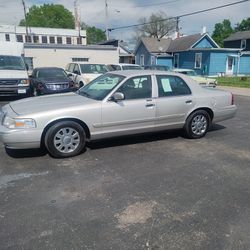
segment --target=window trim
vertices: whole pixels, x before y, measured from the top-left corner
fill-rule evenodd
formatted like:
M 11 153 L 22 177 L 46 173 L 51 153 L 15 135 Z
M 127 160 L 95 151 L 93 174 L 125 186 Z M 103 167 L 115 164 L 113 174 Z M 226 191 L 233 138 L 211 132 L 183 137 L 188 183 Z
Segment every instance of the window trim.
M 200 51 L 199 53 L 195 53 L 195 57 L 194 66 L 195 69 L 201 69 L 202 67 L 202 54 Z M 200 61 L 198 67 L 196 63 L 198 61 L 196 60 L 198 56 L 198 59 L 200 55 Z
M 242 39 L 241 42 L 241 47 L 239 48 L 243 49 L 246 49 L 246 39 Z M 243 45 L 244 43 L 244 47 Z

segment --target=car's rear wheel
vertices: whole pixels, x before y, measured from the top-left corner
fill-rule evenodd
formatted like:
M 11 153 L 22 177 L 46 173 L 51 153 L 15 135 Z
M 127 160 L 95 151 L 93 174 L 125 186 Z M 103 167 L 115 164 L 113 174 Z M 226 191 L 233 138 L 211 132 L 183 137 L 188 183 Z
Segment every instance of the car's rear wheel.
M 45 144 L 47 149 L 52 156 L 58 158 L 63 158 L 75 156 L 81 153 L 85 147 L 86 141 L 86 135 L 84 130 L 82 126 L 76 122 L 72 121 L 62 121 L 55 124 L 51 127 L 50 127 L 45 136 Z
M 194 112 L 187 118 L 186 123 L 184 128 L 187 136 L 188 138 L 195 139 L 201 138 L 206 135 L 207 132 L 210 126 L 211 120 L 209 114 L 204 110 L 198 110 Z

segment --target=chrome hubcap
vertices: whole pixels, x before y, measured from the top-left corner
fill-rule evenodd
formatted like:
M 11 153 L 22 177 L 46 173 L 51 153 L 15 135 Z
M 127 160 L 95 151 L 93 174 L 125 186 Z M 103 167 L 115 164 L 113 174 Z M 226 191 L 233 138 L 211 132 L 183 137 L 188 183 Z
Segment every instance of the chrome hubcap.
M 80 137 L 79 133 L 75 129 L 68 127 L 67 127 L 59 130 L 54 137 L 54 145 L 59 152 L 64 153 L 70 153 L 74 151 L 79 145 L 80 143 Z
M 201 135 L 206 132 L 207 128 L 207 120 L 205 116 L 203 115 L 198 115 L 193 118 L 191 126 L 191 131 L 192 129 L 193 134 L 197 135 Z

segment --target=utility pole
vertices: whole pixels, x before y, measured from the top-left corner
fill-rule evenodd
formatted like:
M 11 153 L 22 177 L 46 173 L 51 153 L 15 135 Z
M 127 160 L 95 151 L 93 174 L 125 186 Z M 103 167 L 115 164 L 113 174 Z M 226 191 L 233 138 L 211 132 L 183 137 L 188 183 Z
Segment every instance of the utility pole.
M 81 27 L 80 18 L 81 20 L 80 14 L 78 0 L 74 0 L 74 6 L 75 22 L 75 29 L 78 30 L 79 42 L 80 44 L 81 42 L 81 32 L 80 34 Z
M 107 0 L 105 0 L 105 16 L 106 30 L 106 39 L 108 42 L 109 38 L 109 28 L 108 25 L 109 27 L 108 22 L 108 5 Z
M 28 31 L 27 18 L 26 6 L 24 0 L 22 0 L 22 3 L 24 11 L 25 22 L 26 32 L 26 36 L 28 36 Z
M 180 26 L 179 28 L 180 17 L 177 17 L 176 20 L 176 28 L 177 38 L 181 37 L 180 36 Z

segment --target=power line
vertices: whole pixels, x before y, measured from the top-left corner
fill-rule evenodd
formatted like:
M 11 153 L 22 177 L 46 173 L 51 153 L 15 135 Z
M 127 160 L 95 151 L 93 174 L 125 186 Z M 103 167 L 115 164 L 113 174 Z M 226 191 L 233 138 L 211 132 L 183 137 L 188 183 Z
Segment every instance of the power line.
M 210 11 L 227 7 L 232 6 L 238 4 L 239 4 L 250 1 L 250 0 L 241 0 L 243 1 L 239 1 L 228 4 L 222 5 L 215 7 L 202 10 L 193 12 L 180 15 L 179 16 L 171 17 L 164 19 L 159 20 L 156 22 L 160 22 L 175 19 L 177 20 L 183 17 L 189 16 L 206 12 Z M 155 21 L 151 22 L 147 22 L 140 24 L 136 24 L 124 26 L 112 28 L 109 29 L 109 31 L 113 31 L 119 29 L 123 29 L 136 27 L 149 24 L 155 23 Z

